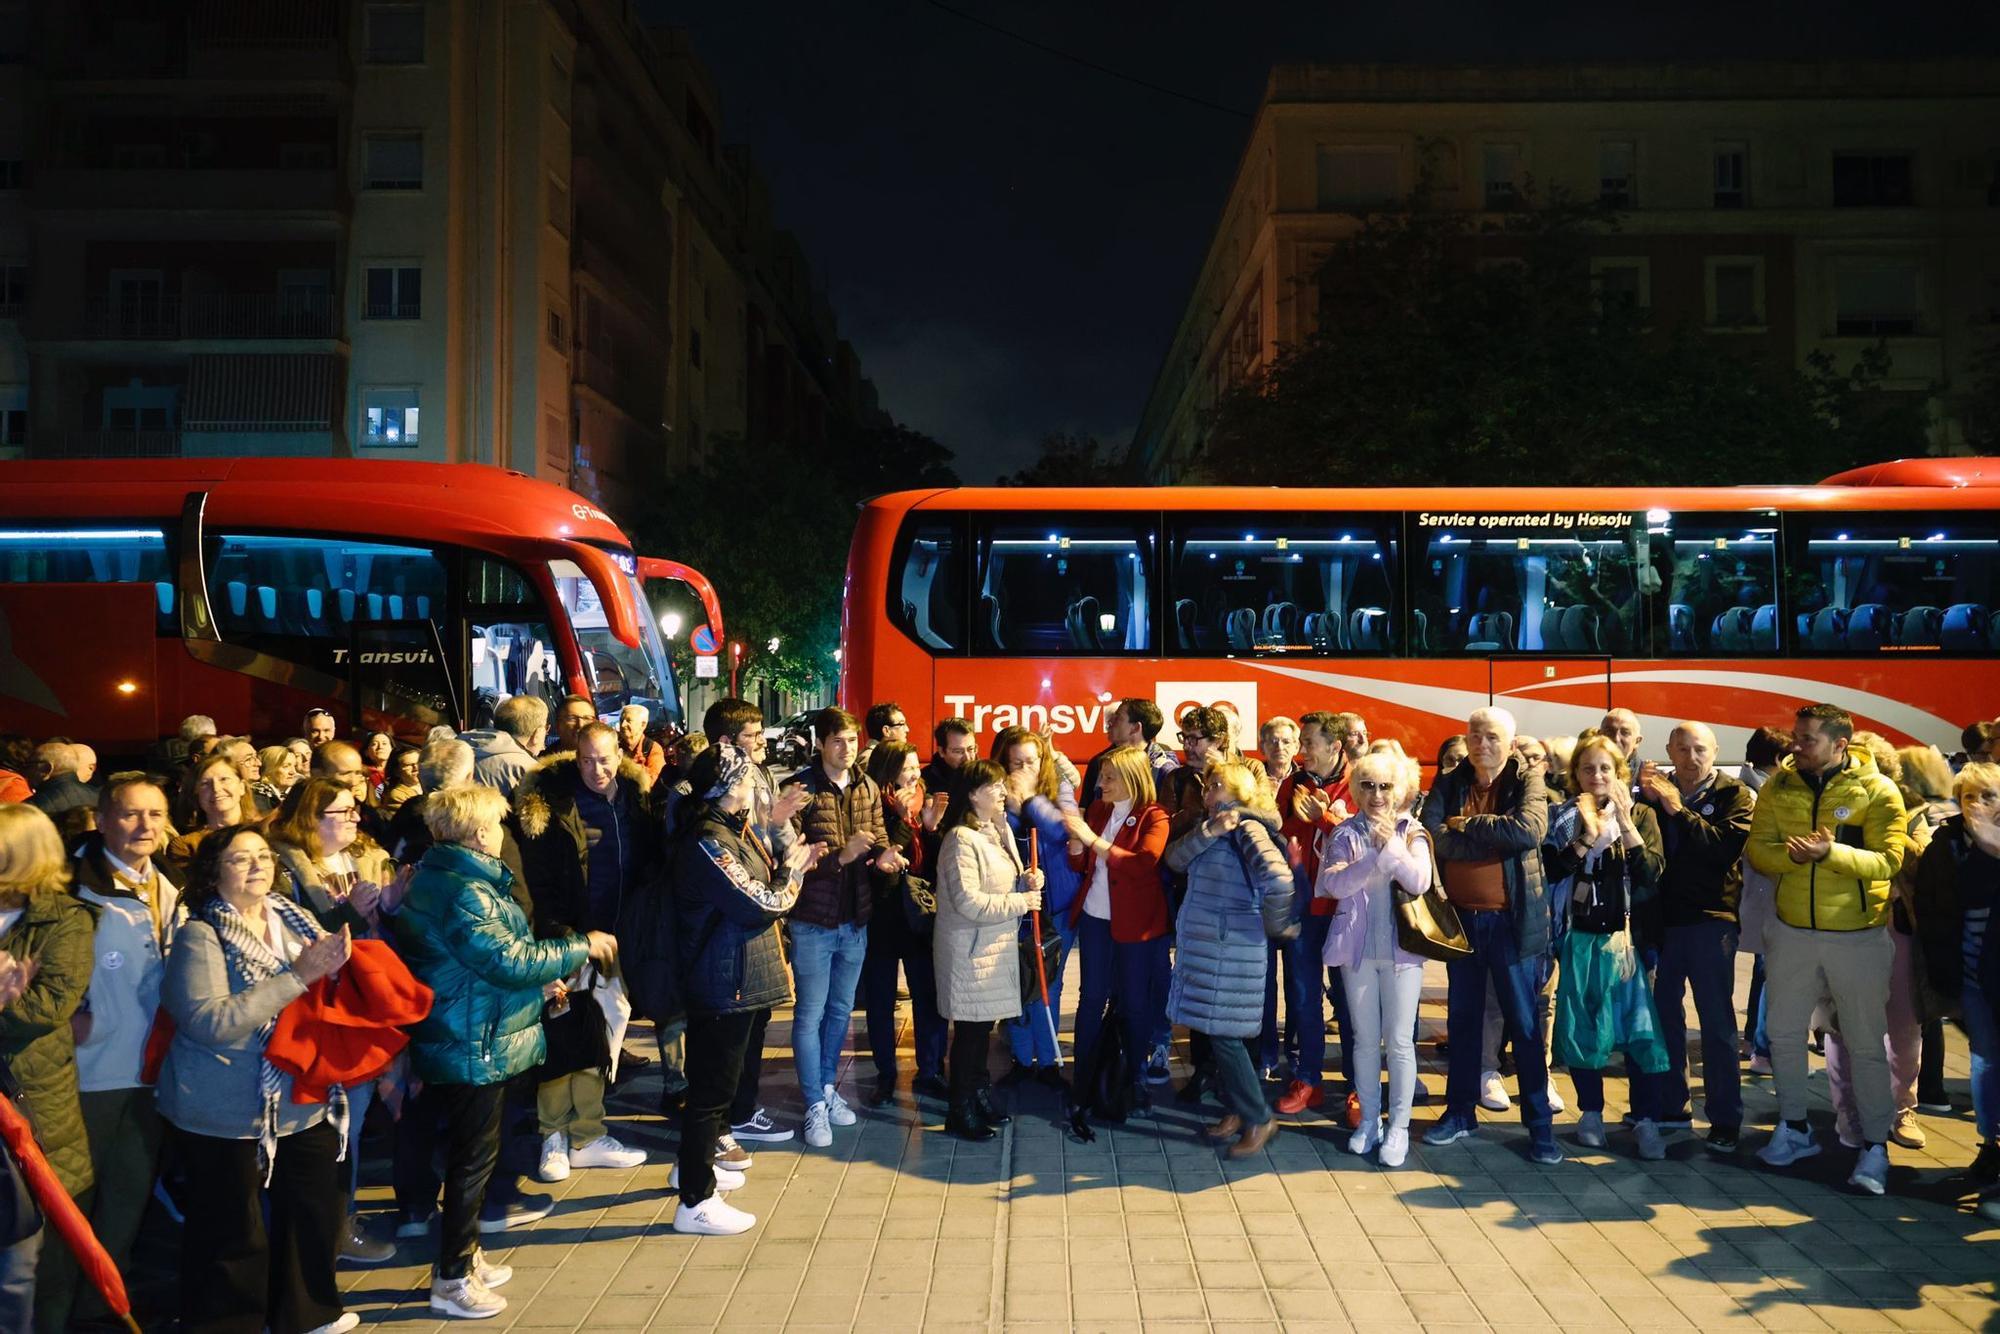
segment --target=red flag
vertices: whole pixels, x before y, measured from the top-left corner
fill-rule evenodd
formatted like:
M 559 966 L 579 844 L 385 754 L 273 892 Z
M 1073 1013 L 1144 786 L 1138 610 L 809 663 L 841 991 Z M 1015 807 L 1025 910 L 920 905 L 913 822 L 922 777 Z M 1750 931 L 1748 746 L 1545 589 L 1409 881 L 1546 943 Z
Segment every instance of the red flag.
M 132 1318 L 130 1300 L 119 1272 L 89 1224 L 55 1174 L 34 1137 L 30 1123 L 6 1096 L 0 1093 L 0 1137 L 4 1139 L 44 1215 L 76 1256 L 80 1268 L 102 1295 L 110 1311 L 121 1318 L 132 1334 L 140 1334 L 140 1327 Z

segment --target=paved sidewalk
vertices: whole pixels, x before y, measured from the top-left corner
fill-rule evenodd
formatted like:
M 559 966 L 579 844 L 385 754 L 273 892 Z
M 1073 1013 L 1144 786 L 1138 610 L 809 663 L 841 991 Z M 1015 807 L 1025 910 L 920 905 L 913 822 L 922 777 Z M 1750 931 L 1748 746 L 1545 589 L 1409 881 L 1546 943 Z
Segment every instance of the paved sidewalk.
M 1609 1152 L 1580 1151 L 1569 1137 L 1574 1114 L 1557 1118 L 1570 1163 L 1548 1170 L 1526 1162 L 1518 1119 L 1489 1116 L 1480 1139 L 1436 1151 L 1416 1146 L 1405 1169 L 1388 1173 L 1345 1154 L 1345 1131 L 1320 1118 L 1295 1118 L 1258 1159 L 1234 1164 L 1197 1139 L 1198 1117 L 1170 1105 L 1078 1146 L 1056 1129 L 1054 1094 L 1038 1088 L 1017 1092 L 1014 1124 L 991 1145 L 969 1146 L 941 1133 L 939 1105 L 860 1108 L 866 1057 L 848 1082 L 862 1120 L 825 1150 L 762 1145 L 738 1204 L 761 1217 L 743 1238 L 685 1238 L 672 1233 L 668 1133 L 648 1111 L 658 1083 L 643 1076 L 613 1100 L 614 1133 L 654 1151 L 654 1162 L 630 1173 L 580 1172 L 557 1187 L 559 1209 L 537 1226 L 492 1238 L 496 1257 L 516 1266 L 508 1311 L 485 1327 L 547 1330 L 1042 1330 L 1479 1328 L 2000 1329 L 2000 1229 L 1953 1204 L 1974 1140 L 1969 1114 L 1923 1118 L 1931 1151 L 1894 1150 L 1890 1196 L 1877 1200 L 1844 1188 L 1852 1155 L 1834 1145 L 1820 1077 L 1815 1115 L 1827 1152 L 1785 1174 L 1763 1169 L 1752 1156 L 1774 1111 L 1768 1080 L 1749 1080 L 1744 1150 L 1717 1160 L 1688 1133 L 1672 1137 L 1666 1162 L 1639 1163 L 1620 1134 Z M 351 1304 L 371 1324 L 442 1329 L 425 1307 L 428 1248 L 405 1266 L 343 1273 Z M 783 1017 L 772 1025 L 765 1087 L 775 1115 L 797 1116 Z M 1443 1018 L 1443 970 L 1436 968 L 1424 1001 L 1425 1057 Z M 1962 1102 L 1967 1054 L 1954 1031 L 1947 1077 Z M 1441 1093 L 1443 1071 L 1428 1061 L 1425 1082 Z

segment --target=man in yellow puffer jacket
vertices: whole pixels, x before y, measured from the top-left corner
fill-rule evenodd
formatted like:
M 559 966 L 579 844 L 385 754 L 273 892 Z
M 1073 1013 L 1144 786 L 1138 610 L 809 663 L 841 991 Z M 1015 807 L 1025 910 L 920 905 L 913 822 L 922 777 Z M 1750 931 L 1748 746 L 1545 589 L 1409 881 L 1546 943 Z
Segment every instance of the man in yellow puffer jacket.
M 1814 1008 L 1829 998 L 1849 1052 L 1864 1141 L 1849 1184 L 1879 1196 L 1886 1188 L 1886 1146 L 1894 1111 L 1883 1041 L 1894 947 L 1886 932 L 1891 885 L 1906 853 L 1905 807 L 1894 782 L 1877 771 L 1863 750 L 1849 751 L 1854 720 L 1836 705 L 1814 704 L 1797 711 L 1792 756 L 1760 791 L 1745 851 L 1752 867 L 1776 881 L 1776 916 L 1766 930 L 1767 1020 L 1781 1121 L 1758 1157 L 1772 1166 L 1786 1166 L 1820 1151 L 1806 1119 L 1808 1095 L 1805 1044 Z

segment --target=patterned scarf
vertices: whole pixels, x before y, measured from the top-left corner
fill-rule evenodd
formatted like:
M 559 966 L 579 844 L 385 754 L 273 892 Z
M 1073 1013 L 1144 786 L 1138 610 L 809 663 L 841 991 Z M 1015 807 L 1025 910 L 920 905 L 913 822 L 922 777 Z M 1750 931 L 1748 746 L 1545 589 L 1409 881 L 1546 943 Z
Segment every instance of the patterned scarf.
M 223 947 L 233 992 L 247 991 L 264 981 L 290 969 L 290 964 L 273 955 L 267 938 L 252 930 L 234 906 L 217 897 L 203 909 L 203 918 L 215 929 Z M 284 1074 L 262 1057 L 259 1074 L 260 1110 L 258 1144 L 265 1185 L 269 1186 L 276 1151 L 280 1101 L 284 1087 Z M 326 933 L 308 913 L 284 898 L 272 896 L 265 899 L 265 910 L 307 944 Z M 346 1160 L 349 1109 L 346 1088 L 335 1084 L 328 1093 L 328 1116 L 338 1137 L 337 1162 Z M 275 1017 L 257 1030 L 259 1049 L 266 1047 L 276 1027 Z

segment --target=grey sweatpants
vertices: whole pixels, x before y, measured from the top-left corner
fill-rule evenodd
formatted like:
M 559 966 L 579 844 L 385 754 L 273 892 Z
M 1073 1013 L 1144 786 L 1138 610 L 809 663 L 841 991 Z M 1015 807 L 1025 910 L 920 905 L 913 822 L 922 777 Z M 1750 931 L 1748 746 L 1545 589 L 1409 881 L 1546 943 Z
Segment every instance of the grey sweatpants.
M 1825 931 L 1795 928 L 1773 919 L 1766 930 L 1766 974 L 1767 1024 L 1780 1117 L 1787 1121 L 1805 1121 L 1808 1107 L 1808 1063 L 1806 1045 L 1814 1011 L 1824 997 L 1831 1000 L 1849 1058 L 1849 1071 L 1863 1138 L 1868 1143 L 1886 1143 L 1892 1125 L 1894 1106 L 1884 1040 L 1894 948 L 1886 927 L 1849 931 Z

